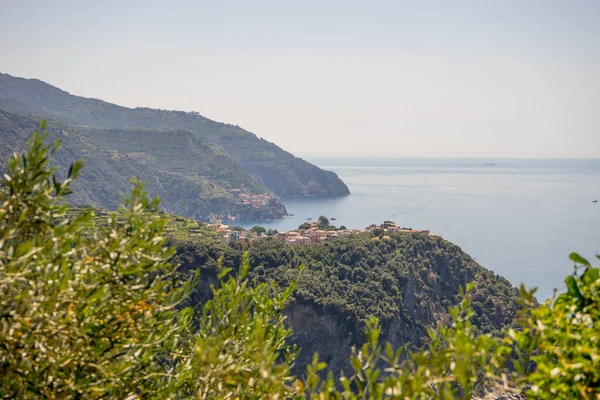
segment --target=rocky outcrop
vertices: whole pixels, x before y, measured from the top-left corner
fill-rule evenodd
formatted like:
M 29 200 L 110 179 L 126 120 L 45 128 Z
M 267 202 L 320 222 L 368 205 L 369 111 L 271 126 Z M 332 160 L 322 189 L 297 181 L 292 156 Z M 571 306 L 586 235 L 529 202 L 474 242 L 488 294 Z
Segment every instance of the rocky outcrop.
M 296 361 L 293 372 L 300 377 L 305 371 L 305 367 L 310 364 L 314 353 L 318 353 L 320 360 L 326 362 L 329 370 L 334 371 L 338 374 L 342 371 L 348 373 L 352 371 L 349 359 L 352 346 L 360 346 L 364 341 L 363 335 L 355 333 L 357 329 L 349 329 L 348 322 L 337 316 L 327 313 L 322 313 L 314 306 L 296 303 L 288 306 L 285 311 L 288 323 L 292 331 L 291 342 L 299 347 L 301 351 Z M 408 343 L 420 344 L 422 337 L 427 333 L 419 326 L 412 326 L 400 319 L 387 326 L 381 337 L 382 342 L 390 342 L 395 349 Z
M 294 304 L 287 307 L 285 313 L 287 317 L 287 322 L 292 330 L 291 342 L 297 345 L 301 350 L 294 366 L 294 373 L 300 377 L 304 373 L 306 365 L 310 365 L 314 353 L 318 352 L 320 360 L 326 362 L 332 371 L 350 371 L 350 366 L 348 356 L 353 345 L 358 341 L 347 328 L 344 322 L 332 315 L 319 313 L 315 308 L 308 305 Z

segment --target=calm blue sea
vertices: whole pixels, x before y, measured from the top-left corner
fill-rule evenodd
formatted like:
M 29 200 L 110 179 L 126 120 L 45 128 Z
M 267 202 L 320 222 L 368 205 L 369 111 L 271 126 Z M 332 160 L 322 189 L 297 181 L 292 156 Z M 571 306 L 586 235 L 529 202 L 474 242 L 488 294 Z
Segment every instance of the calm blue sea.
M 415 229 L 427 229 L 458 245 L 484 266 L 505 277 L 515 285 L 523 283 L 530 287 L 538 287 L 538 300 L 552 297 L 554 288 L 562 288 L 563 278 L 574 270 L 568 256 L 571 251 L 576 251 L 599 264 L 594 254 L 600 254 L 600 160 L 478 159 L 380 159 L 316 158 L 308 160 L 323 168 L 335 171 L 348 186 L 352 194 L 346 197 L 330 198 L 283 198 L 284 203 L 292 217 L 260 225 L 281 230 L 295 229 L 309 217 L 316 219 L 320 215 L 336 218 L 335 225 L 345 225 L 350 228 L 362 228 L 372 223 L 392 220 L 401 225 Z M 240 225 L 250 227 L 258 223 L 244 220 Z

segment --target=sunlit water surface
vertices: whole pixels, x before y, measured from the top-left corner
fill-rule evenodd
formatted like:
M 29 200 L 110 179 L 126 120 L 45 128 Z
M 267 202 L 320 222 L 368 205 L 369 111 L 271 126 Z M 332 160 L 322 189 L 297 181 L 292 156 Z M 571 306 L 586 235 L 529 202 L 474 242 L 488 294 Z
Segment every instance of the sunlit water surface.
M 328 198 L 283 198 L 284 203 L 292 217 L 259 225 L 280 230 L 294 229 L 308 218 L 316 219 L 321 215 L 337 218 L 332 223 L 353 228 L 363 228 L 372 223 L 392 220 L 401 225 L 415 229 L 427 229 L 458 245 L 484 266 L 503 276 L 516 285 L 521 283 L 539 288 L 538 299 L 552 297 L 554 288 L 561 288 L 564 277 L 574 270 L 568 258 L 569 252 L 576 251 L 598 264 L 595 254 L 600 254 L 600 202 L 592 203 L 596 199 L 600 200 L 600 160 L 448 159 L 344 159 L 322 158 L 308 160 L 323 168 L 334 171 L 348 186 L 352 194 L 346 197 Z M 252 221 L 241 221 L 240 225 L 250 227 L 260 223 Z

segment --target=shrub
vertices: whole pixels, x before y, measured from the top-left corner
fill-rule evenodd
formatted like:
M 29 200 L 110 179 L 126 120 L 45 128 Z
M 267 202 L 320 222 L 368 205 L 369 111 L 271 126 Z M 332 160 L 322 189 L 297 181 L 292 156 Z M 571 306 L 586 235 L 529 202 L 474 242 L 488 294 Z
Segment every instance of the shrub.
M 592 267 L 591 263 L 574 252 L 569 257 L 575 262 L 575 273 L 565 279 L 567 291 L 539 307 L 534 307 L 533 298 L 534 291 L 528 292 L 522 288 L 523 299 L 532 307 L 531 313 L 521 319 L 522 331 L 511 330 L 509 334 L 520 348 L 521 363 L 517 367 L 521 376 L 528 376 L 524 381 L 532 387 L 528 392 L 528 398 L 549 399 L 600 399 L 600 269 Z M 529 373 L 526 368 L 532 360 L 536 368 Z
M 93 226 L 91 209 L 68 218 L 63 199 L 80 170 L 81 162 L 74 162 L 65 181 L 59 182 L 49 164 L 49 147 L 43 143 L 44 136 L 35 132 L 25 154 L 11 157 L 0 195 L 0 398 L 208 398 L 281 396 L 290 392 L 289 366 L 295 354 L 285 343 L 289 332 L 284 326 L 281 311 L 293 287 L 281 292 L 266 283 L 249 289 L 244 278 L 247 258 L 238 277 L 228 276 L 228 270 L 221 270 L 221 286 L 213 289 L 213 299 L 205 305 L 197 328 L 192 328 L 193 310 L 178 306 L 198 281 L 197 275 L 177 280 L 176 267 L 169 262 L 174 250 L 165 246 L 163 231 L 166 221 L 163 217 L 146 211 L 158 203 L 148 200 L 141 184 L 135 183 L 132 195 L 105 228 Z

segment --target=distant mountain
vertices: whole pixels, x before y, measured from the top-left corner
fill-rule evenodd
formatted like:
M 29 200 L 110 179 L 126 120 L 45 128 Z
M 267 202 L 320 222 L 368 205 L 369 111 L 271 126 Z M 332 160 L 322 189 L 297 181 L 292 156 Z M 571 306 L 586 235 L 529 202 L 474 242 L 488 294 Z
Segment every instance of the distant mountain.
M 287 214 L 284 206 L 278 198 L 267 195 L 257 196 L 261 201 L 258 205 L 245 203 L 230 193 L 230 189 L 237 189 L 250 196 L 263 194 L 267 191 L 266 187 L 240 166 L 238 162 L 211 146 L 197 140 L 192 133 L 185 131 L 159 131 L 143 129 L 106 129 L 75 126 L 49 119 L 47 126 L 50 141 L 61 139 L 62 144 L 54 159 L 59 171 L 63 173 L 76 158 L 83 158 L 85 166 L 81 176 L 74 185 L 74 193 L 68 197 L 71 203 L 113 209 L 117 208 L 123 196 L 131 192 L 130 178 L 134 176 L 145 182 L 149 194 L 162 198 L 162 206 L 166 211 L 202 220 L 208 220 L 216 214 L 251 220 L 269 220 L 282 217 Z M 5 163 L 11 153 L 23 150 L 25 142 L 39 125 L 39 118 L 19 115 L 0 109 L 0 158 Z
M 259 138 L 255 135 L 239 127 L 210 120 L 194 112 L 173 111 L 144 108 L 127 108 L 99 100 L 76 96 L 36 79 L 23 79 L 0 73 L 0 108 L 20 114 L 50 117 L 73 124 L 120 130 L 134 128 L 139 128 L 163 131 L 188 131 L 199 141 L 209 144 L 236 160 L 243 169 L 251 174 L 274 193 L 281 196 L 335 196 L 350 194 L 347 186 L 332 172 L 323 170 L 283 150 L 275 144 Z

